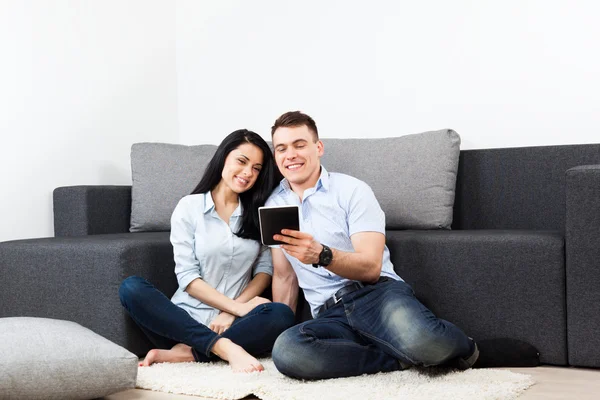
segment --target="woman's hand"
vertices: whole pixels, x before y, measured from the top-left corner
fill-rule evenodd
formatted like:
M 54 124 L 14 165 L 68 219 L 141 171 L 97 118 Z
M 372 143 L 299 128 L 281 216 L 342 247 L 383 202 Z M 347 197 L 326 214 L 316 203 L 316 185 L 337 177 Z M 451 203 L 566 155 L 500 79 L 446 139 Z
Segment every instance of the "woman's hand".
M 223 333 L 231 326 L 234 321 L 236 317 L 233 315 L 224 311 L 222 311 L 218 316 L 214 318 L 212 322 L 209 324 L 209 328 L 213 331 L 219 335 Z
M 239 316 L 242 317 L 249 313 L 251 311 L 256 307 L 261 304 L 270 303 L 271 301 L 265 298 L 258 296 L 256 296 L 247 302 L 240 305 L 239 312 Z

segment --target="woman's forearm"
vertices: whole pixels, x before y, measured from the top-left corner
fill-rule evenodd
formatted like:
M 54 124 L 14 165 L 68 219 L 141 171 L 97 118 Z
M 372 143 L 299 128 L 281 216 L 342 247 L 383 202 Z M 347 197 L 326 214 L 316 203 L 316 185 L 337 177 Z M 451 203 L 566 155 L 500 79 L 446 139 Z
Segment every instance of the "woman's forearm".
M 264 291 L 271 283 L 271 276 L 265 273 L 257 273 L 248 285 L 242 292 L 235 300 L 237 302 L 244 303 L 248 301 L 257 296 L 260 296 Z
M 195 279 L 189 284 L 185 290 L 186 292 L 195 298 L 210 306 L 229 313 L 236 316 L 241 316 L 243 312 L 240 306 L 240 302 L 234 300 L 221 293 L 201 279 Z

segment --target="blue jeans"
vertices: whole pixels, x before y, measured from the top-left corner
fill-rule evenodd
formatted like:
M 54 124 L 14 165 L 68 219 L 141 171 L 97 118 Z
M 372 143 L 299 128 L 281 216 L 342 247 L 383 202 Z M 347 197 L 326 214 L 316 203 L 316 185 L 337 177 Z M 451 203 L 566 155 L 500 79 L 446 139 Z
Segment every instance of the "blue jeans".
M 217 340 L 221 338 L 227 338 L 243 348 L 254 357 L 269 354 L 277 337 L 294 323 L 294 314 L 288 306 L 281 303 L 268 303 L 257 306 L 249 313 L 243 317 L 236 318 L 229 329 L 220 335 L 214 332 L 206 326 L 192 318 L 185 310 L 172 303 L 170 299 L 143 278 L 133 276 L 124 280 L 119 289 L 119 295 L 122 304 L 136 323 L 157 348 L 168 349 L 179 343 L 183 343 L 191 347 L 195 360 L 201 362 L 219 359 L 211 350 Z
M 275 365 L 281 373 L 298 379 L 319 379 L 355 376 L 367 373 L 387 372 L 407 368 L 412 365 L 429 366 L 443 364 L 451 360 L 459 359 L 463 366 L 470 367 L 477 358 L 478 352 L 474 342 L 461 330 L 451 323 L 436 317 L 433 313 L 417 300 L 411 287 L 403 281 L 391 280 L 364 287 L 342 297 L 340 302 L 319 314 L 316 319 L 291 327 L 279 336 L 275 343 L 272 355 Z

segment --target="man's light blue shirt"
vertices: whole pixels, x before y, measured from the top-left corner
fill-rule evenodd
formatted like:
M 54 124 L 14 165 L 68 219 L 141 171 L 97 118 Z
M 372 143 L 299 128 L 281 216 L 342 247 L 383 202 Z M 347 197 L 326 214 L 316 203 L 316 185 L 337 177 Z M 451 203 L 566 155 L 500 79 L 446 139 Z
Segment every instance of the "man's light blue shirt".
M 343 252 L 354 252 L 351 240 L 352 235 L 359 232 L 379 232 L 385 235 L 385 216 L 372 190 L 365 182 L 344 174 L 327 172 L 325 167 L 321 166 L 321 173 L 318 181 L 314 187 L 305 190 L 302 201 L 291 189 L 288 181 L 284 178 L 267 201 L 266 206 L 287 205 L 298 205 L 300 212 L 300 230 L 310 234 L 319 242 Z M 282 250 L 296 273 L 300 287 L 303 289 L 306 300 L 310 304 L 312 315 L 317 316 L 320 307 L 337 291 L 353 281 L 339 276 L 323 267 L 315 268 L 310 264 L 302 263 Z M 394 271 L 390 258 L 389 249 L 385 246 L 383 255 L 381 276 L 385 276 L 398 280 L 402 280 Z
M 228 225 L 217 213 L 210 192 L 186 196 L 180 200 L 172 215 L 170 240 L 173 246 L 175 262 L 175 271 L 179 286 L 171 301 L 185 310 L 196 320 L 207 325 L 219 314 L 220 310 L 203 303 L 184 291 L 193 280 L 200 278 L 218 291 L 233 299 L 237 298 L 247 286 L 254 275 L 261 272 L 271 275 L 273 270 L 270 250 L 255 240 L 243 239 L 235 235 L 241 222 L 242 207 L 240 203 L 231 216 Z

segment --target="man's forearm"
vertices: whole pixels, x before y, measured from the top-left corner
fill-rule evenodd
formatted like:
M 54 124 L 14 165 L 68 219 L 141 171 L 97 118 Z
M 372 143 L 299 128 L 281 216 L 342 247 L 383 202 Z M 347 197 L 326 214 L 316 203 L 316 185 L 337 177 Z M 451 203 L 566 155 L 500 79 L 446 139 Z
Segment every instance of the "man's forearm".
M 385 247 L 385 237 L 381 232 L 357 232 L 351 236 L 352 246 L 355 252 L 345 252 L 331 247 L 332 255 L 331 261 L 325 268 L 344 278 L 365 282 L 375 282 L 380 277 L 382 266 L 382 259 Z M 311 234 L 305 232 L 283 229 L 281 235 L 275 235 L 274 239 L 285 242 L 281 247 L 287 254 L 305 264 L 318 264 L 324 249 L 323 244 L 319 243 Z
M 344 252 L 336 249 L 332 249 L 333 255 L 332 262 L 326 268 L 337 275 L 349 279 L 364 282 L 375 282 L 380 277 L 382 266 L 382 260 L 374 261 L 373 257 L 366 254 L 350 252 Z
M 282 303 L 288 305 L 295 314 L 296 312 L 299 288 L 296 275 L 280 276 L 274 273 L 272 285 L 273 301 Z

